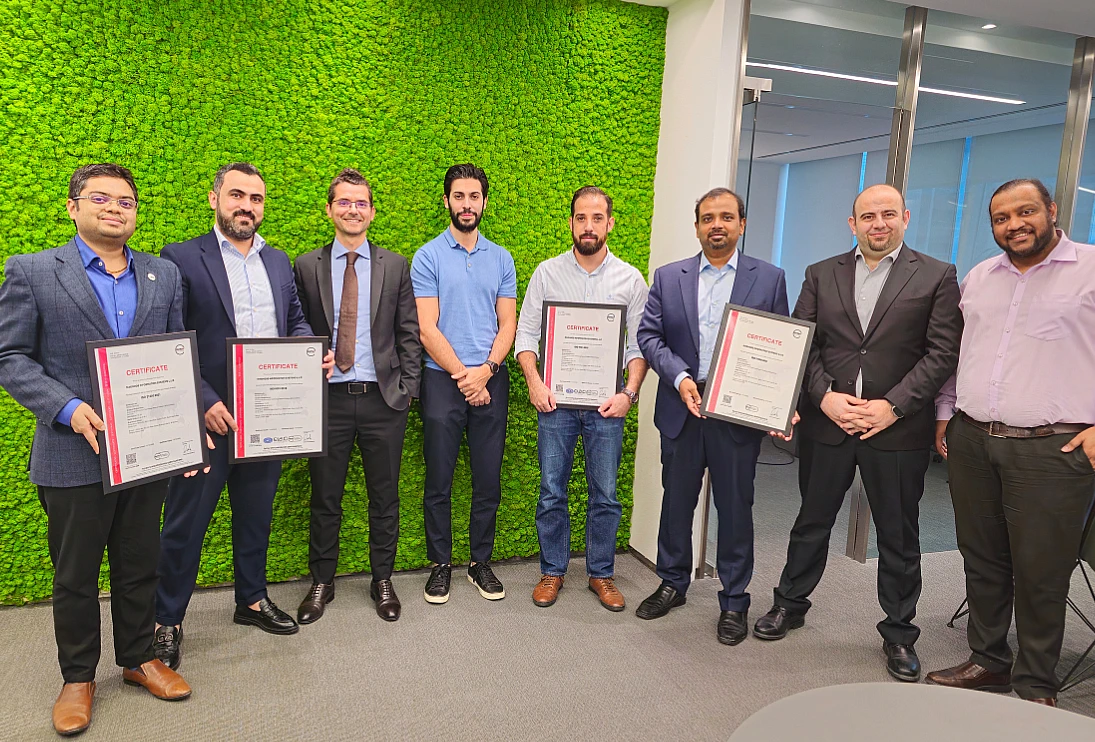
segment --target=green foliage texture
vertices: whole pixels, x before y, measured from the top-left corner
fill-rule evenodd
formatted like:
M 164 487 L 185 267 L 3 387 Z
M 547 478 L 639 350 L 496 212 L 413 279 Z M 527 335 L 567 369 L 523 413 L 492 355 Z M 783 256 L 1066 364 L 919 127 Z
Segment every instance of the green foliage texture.
M 205 199 L 217 166 L 236 159 L 255 163 L 267 179 L 268 197 L 263 236 L 293 257 L 326 242 L 332 233 L 323 211 L 327 182 L 343 166 L 357 167 L 373 182 L 378 213 L 369 237 L 407 257 L 448 225 L 441 201 L 443 172 L 452 163 L 471 161 L 483 166 L 491 178 L 490 201 L 481 229 L 514 254 L 521 293 L 537 263 L 568 248 L 569 197 L 576 188 L 594 182 L 614 196 L 617 226 L 609 242 L 616 255 L 647 271 L 665 36 L 666 10 L 612 0 L 358 0 L 284 0 L 277 2 L 194 0 L 59 3 L 7 0 L 0 5 L 0 218 L 6 227 L 0 257 L 58 246 L 74 234 L 64 206 L 68 176 L 82 163 L 114 160 L 134 170 L 142 200 L 133 247 L 148 252 L 210 230 L 213 219 Z M 33 429 L 33 416 L 0 392 L 0 603 L 18 603 L 49 597 L 52 579 L 44 515 L 25 473 Z M 495 559 L 533 555 L 538 551 L 534 515 L 539 485 L 535 414 L 515 362 L 511 362 L 512 389 Z M 309 479 L 304 460 L 286 462 L 277 497 L 267 572 L 272 581 L 307 573 Z M 400 479 L 401 525 L 397 569 L 426 565 L 422 509 L 423 465 L 421 423 L 412 409 Z M 340 572 L 368 570 L 366 494 L 360 460 L 355 453 L 344 503 Z M 205 539 L 199 585 L 232 580 L 230 511 L 224 495 Z M 465 448 L 458 465 L 453 492 L 455 559 L 467 559 L 470 480 Z M 633 412 L 627 426 L 618 492 L 626 513 L 617 544 L 626 545 L 631 511 L 636 425 Z M 585 483 L 579 450 L 570 487 L 573 543 L 584 545 Z

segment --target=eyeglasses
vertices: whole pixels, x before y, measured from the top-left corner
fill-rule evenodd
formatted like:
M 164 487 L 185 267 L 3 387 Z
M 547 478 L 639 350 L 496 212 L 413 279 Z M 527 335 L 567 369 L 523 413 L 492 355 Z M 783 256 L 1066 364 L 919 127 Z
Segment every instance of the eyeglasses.
M 96 194 L 86 196 L 79 196 L 72 199 L 73 201 L 88 200 L 98 206 L 105 206 L 112 202 L 116 202 L 121 209 L 128 210 L 134 210 L 137 206 L 137 200 L 132 198 L 125 197 L 119 198 L 112 198 L 103 194 Z
M 340 199 L 333 202 L 335 205 L 342 209 L 347 209 L 353 206 L 362 211 L 368 209 L 372 204 L 368 201 L 352 201 L 345 199 Z

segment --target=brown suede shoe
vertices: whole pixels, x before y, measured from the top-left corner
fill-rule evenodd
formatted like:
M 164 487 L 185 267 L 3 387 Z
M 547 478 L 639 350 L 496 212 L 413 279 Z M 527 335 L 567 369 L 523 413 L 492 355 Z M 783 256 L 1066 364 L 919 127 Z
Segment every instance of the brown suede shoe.
M 93 681 L 81 683 L 66 683 L 63 688 L 54 705 L 52 713 L 53 725 L 57 733 L 63 736 L 69 736 L 78 734 L 86 730 L 90 726 L 92 715 L 92 703 L 96 685 Z
M 971 662 L 967 662 L 954 667 L 928 673 L 925 680 L 930 683 L 948 687 L 994 692 L 1007 693 L 1012 691 L 1010 673 L 995 673 Z
M 596 594 L 603 606 L 610 611 L 617 612 L 624 610 L 625 606 L 624 596 L 615 586 L 613 578 L 589 578 L 589 589 Z
M 174 701 L 185 699 L 191 695 L 191 688 L 179 674 L 168 668 L 160 660 L 152 660 L 141 665 L 138 670 L 131 670 L 127 668 L 123 670 L 123 679 L 126 684 L 143 686 L 153 695 L 161 700 Z
M 1050 697 L 1045 697 L 1039 698 L 1024 699 L 1034 703 L 1051 707 L 1056 708 L 1058 707 L 1058 703 L 1056 698 Z
M 564 578 L 560 576 L 543 575 L 535 587 L 532 593 L 533 602 L 540 607 L 548 607 L 554 604 L 563 585 Z

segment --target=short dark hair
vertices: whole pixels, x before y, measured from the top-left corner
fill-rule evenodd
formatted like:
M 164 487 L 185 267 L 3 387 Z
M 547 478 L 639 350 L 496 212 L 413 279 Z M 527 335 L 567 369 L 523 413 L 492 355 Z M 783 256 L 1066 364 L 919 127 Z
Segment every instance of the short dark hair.
M 484 170 L 473 164 L 458 164 L 450 167 L 446 172 L 444 180 L 444 194 L 446 197 L 450 196 L 452 183 L 458 179 L 477 179 L 481 185 L 483 198 L 486 199 L 488 192 L 488 180 Z
M 341 183 L 356 185 L 362 185 L 366 187 L 369 193 L 370 202 L 373 200 L 373 193 L 371 185 L 365 177 L 358 171 L 352 168 L 344 168 L 336 175 L 329 185 L 327 193 L 327 203 L 330 204 L 334 201 L 334 195 L 336 186 Z
M 96 177 L 109 177 L 121 179 L 127 183 L 132 190 L 134 199 L 137 200 L 137 188 L 131 171 L 125 167 L 112 163 L 96 163 L 85 165 L 77 169 L 71 176 L 68 187 L 68 199 L 74 199 L 79 196 L 90 179 Z
M 739 219 L 744 220 L 746 217 L 745 202 L 739 195 L 730 189 L 725 187 L 715 187 L 704 194 L 696 201 L 695 208 L 695 221 L 698 225 L 699 220 L 700 206 L 707 200 L 712 199 L 720 196 L 727 195 L 734 197 L 737 201 L 739 212 Z
M 1008 181 L 995 190 L 989 202 L 989 211 L 991 216 L 991 205 L 996 196 L 1023 186 L 1030 186 L 1034 187 L 1048 211 L 1053 202 L 1053 198 L 1047 188 L 1041 180 L 1034 178 L 1019 178 Z
M 854 197 L 851 212 L 852 218 L 857 220 L 856 207 L 858 203 L 858 200 L 866 190 L 882 185 L 889 186 L 898 193 L 901 201 L 901 208 L 903 213 L 907 208 L 905 198 L 903 193 L 897 188 L 884 183 L 870 185 L 864 188 Z
M 607 202 L 607 216 L 612 217 L 613 202 L 612 199 L 604 190 L 596 186 L 588 185 L 580 188 L 574 192 L 571 202 L 571 215 L 573 216 L 575 212 L 575 204 L 578 199 L 585 196 L 600 196 Z
M 255 166 L 249 163 L 243 162 L 235 162 L 224 165 L 218 169 L 214 177 L 213 186 L 213 191 L 218 194 L 227 173 L 234 171 L 240 172 L 249 175 L 257 176 L 265 183 L 264 179 L 261 174 Z

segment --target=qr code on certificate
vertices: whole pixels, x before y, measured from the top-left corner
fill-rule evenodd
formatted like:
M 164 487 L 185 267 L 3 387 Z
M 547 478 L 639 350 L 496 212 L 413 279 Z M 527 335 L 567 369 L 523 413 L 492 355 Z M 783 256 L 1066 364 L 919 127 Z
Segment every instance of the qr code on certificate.
M 257 434 L 251 434 L 250 437 L 250 443 L 253 444 L 259 444 L 260 442 L 260 436 Z
M 732 405 L 732 395 L 728 394 L 724 394 L 722 397 L 722 403 L 726 405 Z
M 136 465 L 137 461 L 137 457 L 136 453 L 126 453 L 126 465 L 131 466 Z

